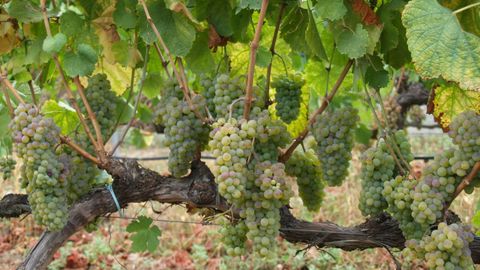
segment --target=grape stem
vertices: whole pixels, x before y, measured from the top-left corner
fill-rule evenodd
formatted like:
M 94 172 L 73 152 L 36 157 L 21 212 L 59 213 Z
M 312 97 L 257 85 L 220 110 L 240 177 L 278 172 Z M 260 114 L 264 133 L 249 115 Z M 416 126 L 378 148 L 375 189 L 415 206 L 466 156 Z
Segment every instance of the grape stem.
M 247 76 L 247 81 L 245 95 L 245 100 L 244 107 L 243 118 L 248 120 L 252 103 L 253 98 L 253 83 L 255 66 L 256 58 L 256 52 L 259 45 L 262 27 L 263 26 L 267 8 L 270 0 L 263 0 L 262 3 L 258 20 L 257 25 L 255 31 L 254 37 L 250 45 L 250 57 Z
M 304 130 L 296 137 L 292 143 L 287 149 L 279 158 L 279 162 L 285 163 L 289 159 L 293 152 L 296 148 L 305 138 L 309 132 L 309 128 L 315 121 L 316 116 L 321 114 L 326 109 L 338 90 L 345 78 L 347 74 L 354 62 L 354 59 L 349 59 L 333 87 L 329 95 L 324 98 L 320 107 L 314 112 L 310 118 L 308 123 Z
M 92 134 L 78 105 L 75 99 L 72 91 L 69 85 L 56 53 L 53 53 L 52 56 L 55 63 L 57 69 L 64 84 L 65 88 L 67 92 L 69 102 L 75 110 L 86 133 L 90 141 L 94 147 L 96 152 L 99 156 L 101 161 L 105 161 L 105 151 L 103 145 L 99 145 Z M 50 27 L 46 6 L 46 0 L 42 0 L 40 1 L 44 24 L 48 37 L 52 37 L 52 33 Z
M 154 43 L 154 47 L 157 53 L 158 54 L 162 64 L 162 66 L 164 69 L 169 79 L 171 79 L 172 78 L 168 70 L 168 61 L 165 60 L 165 58 L 162 53 L 157 43 L 155 41 Z
M 37 105 L 36 96 L 35 98 L 35 93 L 33 85 L 33 81 L 31 80 L 29 80 L 28 83 L 29 88 L 31 93 L 32 99 L 33 104 L 36 105 Z
M 470 172 L 457 187 L 454 193 L 452 198 L 445 206 L 444 210 L 447 211 L 453 201 L 466 187 L 470 185 L 473 180 L 477 175 L 480 170 L 480 161 L 477 161 Z
M 186 76 L 180 74 L 175 65 L 174 57 L 166 45 L 158 29 L 154 23 L 147 6 L 144 0 L 139 0 L 144 10 L 146 18 L 162 47 L 169 59 L 170 63 L 172 63 L 172 67 L 175 77 L 177 81 L 180 85 L 183 92 L 185 98 L 190 108 L 199 119 L 205 123 L 209 120 L 204 118 L 193 105 L 191 98 L 189 89 L 188 84 L 182 79 Z M 183 69 L 180 70 L 183 71 Z
M 146 47 L 146 51 L 145 56 L 144 65 L 142 69 L 142 76 L 140 82 L 139 90 L 135 103 L 134 108 L 134 112 L 132 117 L 127 125 L 124 129 L 122 133 L 120 138 L 116 144 L 112 149 L 109 154 L 109 156 L 112 156 L 118 148 L 123 142 L 128 131 L 134 122 L 136 118 L 136 115 L 140 101 L 141 95 L 142 95 L 143 87 L 146 76 L 147 67 L 149 59 L 149 51 L 150 47 L 148 44 Z
M 78 153 L 85 158 L 91 161 L 95 164 L 101 166 L 102 166 L 102 164 L 99 159 L 98 159 L 90 154 L 81 147 L 73 142 L 71 139 L 66 136 L 62 135 L 60 135 L 60 139 L 62 143 L 67 144 L 67 145 Z
M 12 119 L 14 115 L 14 110 L 12 105 L 11 102 L 10 98 L 6 89 L 2 87 L 2 91 L 5 97 L 5 99 L 7 106 L 9 110 L 9 113 L 11 117 Z
M 278 35 L 280 29 L 280 25 L 282 20 L 283 14 L 285 10 L 286 5 L 283 1 L 280 6 L 279 13 L 277 19 L 273 36 L 271 46 L 270 45 L 271 58 L 270 62 L 267 68 L 266 78 L 265 95 L 264 93 L 265 106 L 266 108 L 273 103 L 270 98 L 269 92 L 271 79 L 271 73 L 272 69 L 273 59 L 276 53 L 275 48 Z
M 0 73 L 0 81 L 5 87 L 11 91 L 11 92 L 20 103 L 25 103 L 25 102 L 22 97 L 21 97 L 19 93 L 13 86 L 7 78 L 7 75 L 2 73 L 1 75 Z

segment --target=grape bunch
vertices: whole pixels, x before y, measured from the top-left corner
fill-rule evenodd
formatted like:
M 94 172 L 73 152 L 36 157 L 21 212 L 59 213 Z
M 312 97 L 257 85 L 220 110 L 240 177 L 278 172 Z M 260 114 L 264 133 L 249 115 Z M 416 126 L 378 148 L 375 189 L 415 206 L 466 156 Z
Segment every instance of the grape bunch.
M 202 90 L 201 94 L 205 97 L 209 111 L 213 117 L 216 117 L 215 104 L 214 102 L 216 90 L 215 86 L 217 81 L 216 79 L 206 75 L 202 75 L 200 78 L 200 85 L 202 86 Z
M 280 225 L 280 215 L 279 208 L 288 202 L 292 194 L 288 184 L 290 177 L 286 174 L 284 164 L 276 162 L 266 161 L 250 165 L 254 168 L 254 173 L 247 176 L 247 180 L 244 205 L 243 210 L 240 214 L 245 219 L 245 223 L 248 229 L 247 236 L 253 243 L 254 250 L 262 257 L 267 257 L 272 254 L 272 249 L 275 245 L 276 239 L 279 233 Z
M 188 171 L 197 151 L 200 151 L 208 138 L 209 129 L 201 120 L 197 118 L 195 114 L 190 108 L 187 102 L 180 99 L 175 96 L 163 97 L 164 100 L 159 108 L 159 113 L 162 117 L 162 121 L 165 126 L 165 144 L 170 148 L 168 163 L 168 167 L 173 176 L 178 177 L 184 176 Z M 205 106 L 205 101 L 202 96 L 197 95 L 192 98 L 193 107 L 198 111 L 202 111 Z
M 14 170 L 16 165 L 16 161 L 11 157 L 3 157 L 1 158 L 0 159 L 0 172 L 2 175 L 3 180 L 7 180 L 11 178 L 12 176 L 13 170 Z
M 256 157 L 259 161 L 271 161 L 273 162 L 278 160 L 279 154 L 278 148 L 284 147 L 291 141 L 291 137 L 285 125 L 281 120 L 273 119 L 270 116 L 267 110 L 262 110 L 258 107 L 253 107 L 251 114 L 251 119 L 257 119 L 258 125 L 259 123 L 257 133 L 256 142 L 254 146 Z
M 320 163 L 313 150 L 311 149 L 304 152 L 296 150 L 287 162 L 286 165 L 286 170 L 289 175 L 297 177 L 296 178 L 300 196 L 304 204 L 308 210 L 314 212 L 318 211 L 322 203 L 324 195 L 324 182 L 322 178 L 322 173 L 320 169 Z
M 66 196 L 66 171 L 55 149 L 59 142 L 60 129 L 54 123 L 52 119 L 43 117 L 39 112 L 37 108 L 30 104 L 20 104 L 15 110 L 13 120 L 10 122 L 9 127 L 12 133 L 14 144 L 14 148 L 18 156 L 23 162 L 21 170 L 22 174 L 22 184 L 26 189 L 34 218 L 38 224 L 46 226 L 49 230 L 54 231 L 60 230 L 64 225 L 68 217 L 68 212 Z
M 317 147 L 316 152 L 322 166 L 324 180 L 331 186 L 340 186 L 348 173 L 349 162 L 352 156 L 351 153 L 353 146 L 353 132 L 359 118 L 357 109 L 346 107 L 333 111 L 327 111 L 323 114 L 317 116 L 313 125 L 312 130 L 313 135 L 317 143 Z
M 420 224 L 416 223 L 413 218 L 410 206 L 413 202 L 414 190 L 418 180 L 412 179 L 408 179 L 408 177 L 400 176 L 400 175 L 384 183 L 383 193 L 382 194 L 388 204 L 388 212 L 398 221 L 400 229 L 401 229 L 406 239 L 420 239 L 423 235 L 423 229 Z
M 220 229 L 220 233 L 222 236 L 221 242 L 226 246 L 226 253 L 231 256 L 239 256 L 245 253 L 245 243 L 247 239 L 246 236 L 248 229 L 244 221 L 242 219 L 235 224 L 231 224 L 224 220 L 220 223 L 222 224 L 222 228 Z
M 275 108 L 276 112 L 276 115 L 286 123 L 290 123 L 298 117 L 300 109 L 301 99 L 301 89 L 305 82 L 302 79 L 299 75 L 289 76 L 284 75 L 278 78 L 272 82 L 272 86 L 276 89 L 275 96 L 275 100 L 276 104 Z
M 360 177 L 362 184 L 362 190 L 360 196 L 360 201 L 359 208 L 364 216 L 379 214 L 388 206 L 387 202 L 382 194 L 385 182 L 389 181 L 402 171 L 400 165 L 404 166 L 403 161 L 407 163 L 413 160 L 413 157 L 407 137 L 404 131 L 400 130 L 385 139 L 381 138 L 376 147 L 369 148 L 362 156 L 362 164 Z M 394 150 L 398 147 L 400 154 Z
M 215 92 L 213 102 L 215 109 L 214 111 L 218 118 L 219 117 L 227 118 L 229 116 L 229 112 L 232 111 L 232 117 L 237 118 L 243 114 L 243 102 L 239 102 L 238 99 L 243 96 L 244 92 L 245 85 L 244 81 L 242 77 L 232 77 L 228 74 L 221 74 L 217 76 L 215 86 Z M 233 109 L 230 105 L 235 101 L 237 102 L 233 104 Z
M 388 98 L 383 101 L 384 114 L 380 112 L 378 116 L 383 126 L 395 131 L 401 129 L 403 126 L 404 119 L 401 113 L 402 107 L 398 104 L 397 100 L 397 96 L 389 96 Z
M 426 266 L 430 269 L 443 269 L 447 270 L 464 269 L 473 269 L 474 265 L 471 256 L 471 251 L 468 244 L 473 241 L 473 235 L 467 226 L 453 223 L 449 225 L 443 222 L 438 224 L 438 228 L 431 233 L 431 235 L 424 236 L 421 240 L 410 240 L 406 242 L 407 248 L 405 252 L 408 256 L 426 261 Z
M 414 105 L 408 109 L 407 118 L 409 118 L 412 124 L 418 128 L 420 129 L 422 125 L 422 123 L 426 118 L 425 112 L 422 109 L 419 105 Z

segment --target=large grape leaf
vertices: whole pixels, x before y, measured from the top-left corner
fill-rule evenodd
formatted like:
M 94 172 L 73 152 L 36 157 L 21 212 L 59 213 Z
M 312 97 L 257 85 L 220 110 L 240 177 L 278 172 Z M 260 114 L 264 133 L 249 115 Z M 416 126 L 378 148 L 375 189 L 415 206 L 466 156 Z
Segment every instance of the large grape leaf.
M 480 90 L 480 38 L 463 30 L 455 14 L 450 10 L 441 6 L 436 0 L 413 0 L 408 3 L 404 10 L 402 18 L 406 31 L 408 47 L 411 53 L 416 68 L 421 76 L 429 78 L 442 77 L 447 80 L 458 82 L 462 88 L 476 90 Z
M 468 9 L 456 14 L 457 17 L 461 25 L 464 30 L 473 34 L 480 36 L 480 7 L 476 6 Z M 475 3 L 479 0 L 439 0 L 439 3 L 443 6 L 451 10 L 455 10 Z
M 148 8 L 153 21 L 166 45 L 171 52 L 173 54 L 177 56 L 186 56 L 190 50 L 195 39 L 196 30 L 185 16 L 182 14 L 174 12 L 166 8 L 164 1 L 159 0 L 148 4 Z M 147 21 L 143 9 L 139 7 L 142 10 L 139 10 L 140 16 L 139 14 L 140 35 L 145 42 L 149 44 L 157 40 L 156 36 Z
M 154 221 L 152 219 L 144 216 L 139 216 L 136 220 L 132 221 L 127 227 L 127 232 L 134 233 L 131 238 L 132 242 L 132 246 L 131 248 L 132 252 L 139 252 L 148 251 L 152 252 L 156 250 L 158 246 L 159 242 L 158 238 L 161 234 L 160 229 L 155 225 L 151 225 Z
M 79 124 L 79 120 L 76 113 L 74 109 L 62 102 L 57 103 L 56 101 L 52 100 L 48 100 L 43 104 L 41 111 L 43 115 L 47 117 L 52 118 L 55 123 L 61 130 L 62 134 L 68 135 L 75 131 Z
M 343 18 L 343 16 L 347 13 L 347 9 L 344 4 L 342 0 L 331 0 L 329 1 L 318 1 L 314 7 L 314 8 L 319 15 L 321 17 L 325 19 L 332 20 L 337 20 Z
M 444 129 L 448 128 L 451 121 L 454 116 L 464 111 L 469 110 L 474 110 L 480 113 L 480 93 L 476 91 L 468 90 L 464 90 L 458 87 L 458 85 L 453 83 L 448 84 L 440 86 L 434 89 L 433 108 L 433 114 L 436 120 Z
M 42 15 L 41 11 L 39 7 L 34 5 L 31 1 L 25 0 L 15 0 L 4 5 L 5 9 L 10 16 L 16 19 L 20 22 L 28 23 L 29 22 L 37 22 L 42 20 Z
M 351 29 L 345 29 L 336 36 L 337 48 L 339 52 L 346 55 L 350 58 L 358 58 L 363 56 L 367 52 L 367 48 L 369 40 L 369 37 L 368 33 L 361 24 L 357 24 L 355 29 L 349 30 Z
M 215 67 L 214 59 L 212 54 L 208 47 L 208 32 L 198 32 L 194 43 L 190 51 L 185 58 L 186 62 L 189 63 L 189 66 L 192 71 L 198 74 L 208 72 L 213 71 Z
M 94 71 L 97 60 L 97 55 L 94 49 L 90 45 L 86 44 L 79 44 L 77 48 L 77 53 L 69 52 L 65 54 L 64 59 L 64 68 L 67 75 L 71 77 L 78 76 L 85 76 L 89 75 Z

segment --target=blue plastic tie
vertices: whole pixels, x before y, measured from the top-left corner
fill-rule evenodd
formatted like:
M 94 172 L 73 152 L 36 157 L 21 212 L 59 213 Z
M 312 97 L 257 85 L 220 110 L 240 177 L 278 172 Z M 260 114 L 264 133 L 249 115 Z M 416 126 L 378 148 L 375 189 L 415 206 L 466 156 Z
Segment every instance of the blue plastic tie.
M 110 193 L 113 199 L 118 211 L 120 216 L 123 217 L 124 215 L 123 216 L 123 211 L 121 210 L 119 202 L 113 190 L 112 185 L 113 184 L 108 184 L 106 187 L 107 189 Z

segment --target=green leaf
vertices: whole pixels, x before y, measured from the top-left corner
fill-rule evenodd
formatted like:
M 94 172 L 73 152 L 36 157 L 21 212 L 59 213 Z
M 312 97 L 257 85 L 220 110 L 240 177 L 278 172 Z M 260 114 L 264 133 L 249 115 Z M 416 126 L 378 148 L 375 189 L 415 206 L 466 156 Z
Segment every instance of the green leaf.
M 454 117 L 458 114 L 464 111 L 468 110 L 472 110 L 476 111 L 480 113 L 480 92 L 469 90 L 464 90 L 458 87 L 458 85 L 454 83 L 444 85 L 440 86 L 434 89 L 434 97 L 433 101 L 434 107 L 433 115 L 435 116 L 436 120 L 442 127 L 447 128 Z
M 308 13 L 309 17 L 309 23 L 308 23 L 305 35 L 306 42 L 313 54 L 321 59 L 328 60 L 325 50 L 316 25 L 315 20 L 311 11 L 310 9 Z
M 408 3 L 404 10 L 402 20 L 406 29 L 407 41 L 408 47 L 411 53 L 417 71 L 421 76 L 429 78 L 443 77 L 446 80 L 458 82 L 461 88 L 476 90 L 480 90 L 480 38 L 470 33 L 464 31 L 455 15 L 448 9 L 443 7 L 435 0 L 413 0 Z
M 233 10 L 231 4 L 230 6 L 230 1 L 222 1 L 215 0 L 206 2 L 210 3 L 206 7 L 208 14 L 207 21 L 214 26 L 218 34 L 222 36 L 227 37 L 233 34 L 232 22 Z
M 357 24 L 354 32 L 349 29 L 345 29 L 338 35 L 336 37 L 337 48 L 339 52 L 346 55 L 350 58 L 357 58 L 361 57 L 366 54 L 369 37 L 367 30 L 365 30 L 361 24 Z
M 177 56 L 186 56 L 192 47 L 195 37 L 196 32 L 194 27 L 192 26 L 187 18 L 181 14 L 172 12 L 172 11 L 166 8 L 164 2 L 160 0 L 149 4 L 148 7 L 153 21 L 165 42 L 171 53 Z M 157 40 L 157 39 L 154 33 L 146 19 L 142 9 L 140 12 L 140 35 L 145 42 L 149 44 Z
M 80 76 L 85 76 L 89 75 L 94 71 L 97 58 L 96 52 L 94 50 L 90 45 L 84 44 L 79 44 L 76 53 L 71 52 L 67 52 L 64 57 L 64 68 L 67 75 L 71 77 Z
M 133 146 L 138 149 L 143 149 L 147 147 L 148 145 L 146 141 L 145 142 L 145 138 L 139 129 L 135 128 L 129 130 L 125 140 L 125 144 Z
M 321 17 L 325 19 L 332 20 L 332 21 L 340 19 L 347 13 L 347 10 L 343 3 L 343 0 L 335 0 L 323 1 L 321 0 L 317 2 L 317 3 L 314 7 L 314 8 L 319 15 Z
M 355 130 L 355 140 L 359 143 L 366 145 L 369 145 L 371 137 L 372 137 L 372 131 L 368 127 L 363 124 L 359 124 L 357 128 Z
M 131 248 L 132 252 L 140 252 L 147 251 L 152 252 L 156 250 L 159 244 L 158 238 L 161 234 L 160 229 L 155 225 L 149 226 L 153 223 L 153 219 L 143 216 L 139 216 L 136 220 L 132 221 L 127 227 L 127 232 L 134 233 L 131 239 L 133 243 Z
M 44 103 L 41 109 L 42 114 L 47 117 L 52 118 L 57 126 L 61 129 L 62 134 L 66 135 L 70 134 L 76 130 L 79 124 L 79 120 L 76 113 L 74 109 L 62 102 L 57 103 L 55 100 L 49 100 Z
M 268 48 L 264 47 L 265 46 L 261 46 L 257 49 L 256 56 L 256 65 L 260 67 L 267 67 L 271 61 L 272 59 L 272 55 Z
M 48 37 L 44 40 L 43 45 L 42 47 L 45 52 L 53 54 L 54 53 L 58 53 L 63 47 L 66 44 L 67 40 L 66 36 L 62 33 L 57 33 L 56 35 L 52 37 Z
M 380 57 L 376 55 L 372 56 L 366 56 L 366 61 L 365 61 L 368 65 L 366 69 L 364 77 L 366 83 L 370 86 L 375 89 L 379 89 L 388 85 L 390 78 L 388 71 L 384 69 L 384 65 Z
M 14 76 L 16 83 L 25 83 L 31 80 L 32 80 L 32 78 L 31 74 L 26 68 L 22 68 L 22 69 L 15 73 Z
M 115 7 L 115 11 L 113 13 L 113 18 L 116 25 L 123 28 L 128 29 L 135 28 L 137 19 L 136 11 L 136 7 L 137 1 L 135 0 L 120 0 L 116 3 Z
M 149 73 L 147 74 L 143 83 L 143 93 L 147 98 L 152 99 L 159 95 L 160 93 L 162 83 L 161 76 L 159 72 L 152 72 L 154 73 Z
M 186 62 L 188 63 L 191 70 L 195 73 L 199 74 L 204 73 L 208 73 L 215 69 L 215 62 L 212 54 L 208 46 L 208 32 L 199 32 L 192 47 L 190 51 L 185 58 Z
M 472 224 L 476 229 L 480 228 L 480 211 L 477 210 L 474 215 L 472 219 Z
M 259 10 L 261 7 L 262 1 L 260 0 L 238 0 L 238 1 L 237 5 L 238 9 L 247 9 Z
M 12 17 L 23 23 L 38 22 L 42 20 L 42 16 L 40 8 L 36 6 L 32 5 L 32 2 L 27 0 L 13 0 L 6 4 L 5 5 L 5 9 L 8 14 Z
M 79 15 L 74 12 L 70 11 L 65 12 L 60 18 L 60 28 L 61 32 L 70 37 L 74 37 L 77 35 L 81 34 L 84 30 L 84 21 Z
M 1 102 L 0 105 L 0 141 L 2 141 L 7 137 L 11 138 L 8 126 L 9 122 L 10 124 L 10 119 L 9 112 L 6 106 L 4 106 Z M 1 146 L 0 149 L 2 148 Z

